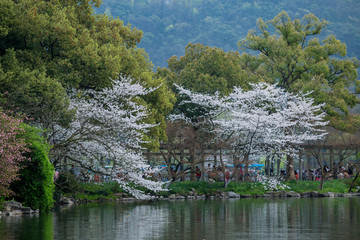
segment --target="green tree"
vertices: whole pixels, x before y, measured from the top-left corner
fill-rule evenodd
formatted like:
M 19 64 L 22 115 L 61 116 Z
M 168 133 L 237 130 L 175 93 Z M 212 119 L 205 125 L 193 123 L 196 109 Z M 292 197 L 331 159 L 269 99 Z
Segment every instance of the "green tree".
M 249 79 L 247 74 L 242 65 L 241 60 L 241 55 L 237 52 L 226 52 L 219 48 L 205 46 L 201 44 L 197 44 L 189 43 L 185 49 L 185 55 L 179 58 L 176 56 L 171 57 L 168 61 L 168 68 L 158 68 L 157 73 L 158 74 L 165 77 L 170 86 L 174 87 L 174 83 L 196 92 L 212 94 L 219 92 L 222 94 L 229 94 L 234 86 L 240 86 L 248 89 L 250 81 L 255 81 L 255 79 Z
M 240 48 L 255 51 L 259 53 L 256 57 L 259 64 L 256 69 L 257 72 L 263 72 L 265 80 L 272 83 L 276 83 L 281 87 L 291 92 L 312 92 L 310 96 L 314 98 L 316 104 L 325 103 L 323 109 L 327 114 L 327 119 L 330 120 L 330 125 L 338 129 L 352 131 L 358 127 L 360 119 L 358 115 L 350 115 L 349 109 L 359 103 L 359 99 L 354 92 L 350 90 L 354 87 L 358 88 L 360 83 L 357 77 L 358 60 L 354 58 L 350 59 L 346 57 L 346 45 L 337 39 L 333 35 L 329 35 L 321 41 L 316 37 L 329 24 L 325 21 L 322 21 L 312 14 L 307 14 L 301 19 L 296 19 L 292 20 L 287 13 L 283 11 L 271 20 L 265 21 L 260 18 L 257 23 L 258 31 L 251 30 L 245 39 L 239 42 Z M 289 174 L 294 170 L 288 169 Z M 290 159 L 288 166 L 292 164 Z
M 44 68 L 30 70 L 21 66 L 16 58 L 14 49 L 10 49 L 0 58 L 1 62 L 0 63 L 0 101 L 2 98 L 2 105 L 8 109 L 18 109 L 30 117 L 34 118 L 37 122 L 41 123 L 44 128 L 48 128 L 53 122 L 60 122 L 65 124 L 71 120 L 72 112 L 68 110 L 69 104 L 65 90 L 65 88 L 55 79 L 48 76 L 47 75 Z
M 46 75 L 62 83 L 64 87 L 99 88 L 111 86 L 112 78 L 116 78 L 118 74 L 121 74 L 145 81 L 151 80 L 152 65 L 149 61 L 144 50 L 136 47 L 142 36 L 141 31 L 129 25 L 125 26 L 121 20 L 110 18 L 104 15 L 94 15 L 92 7 L 98 5 L 100 1 L 63 1 L 23 0 L 19 1 L 1 0 L 1 4 L 8 8 L 2 28 L 2 37 L 0 41 L 0 55 L 4 54 L 9 49 L 15 49 L 17 61 L 25 68 L 34 69 L 45 68 Z
M 52 0 L 48 1 L 42 0 L 0 0 L 1 11 L 5 14 L 1 16 L 0 35 L 0 96 L 5 107 L 13 109 L 17 108 L 41 123 L 44 128 L 49 128 L 52 123 L 59 123 L 63 125 L 71 121 L 72 112 L 68 110 L 68 99 L 67 91 L 72 88 L 81 89 L 100 89 L 113 86 L 113 79 L 117 79 L 119 75 L 125 76 L 140 82 L 147 87 L 157 87 L 165 82 L 161 79 L 155 79 L 153 75 L 152 63 L 148 60 L 147 52 L 137 46 L 142 37 L 142 31 L 125 24 L 120 19 L 94 14 L 93 8 L 100 6 L 100 0 Z M 171 110 L 174 99 L 172 94 L 165 85 L 160 87 L 149 98 L 144 98 L 142 103 L 149 108 L 150 116 L 146 121 L 160 123 L 155 127 L 148 138 L 154 147 L 158 146 L 157 139 L 165 137 L 164 131 L 165 127 L 163 114 Z
M 317 103 L 326 103 L 323 109 L 328 114 L 328 118 L 333 126 L 337 128 L 345 129 L 338 120 L 344 121 L 350 119 L 348 108 L 353 107 L 360 102 L 355 93 L 349 89 L 354 86 L 360 87 L 360 81 L 357 80 L 357 68 L 360 66 L 358 60 L 354 58 L 350 59 L 346 58 L 346 45 L 335 38 L 332 34 L 321 41 L 314 36 L 318 35 L 327 25 L 327 21 L 321 21 L 315 16 L 311 14 L 306 15 L 301 19 L 292 20 L 286 12 L 282 12 L 273 19 L 269 21 L 257 20 L 258 32 L 250 30 L 245 40 L 239 42 L 240 48 L 253 50 L 259 53 L 257 59 L 262 63 L 257 67 L 265 74 L 264 78 L 268 81 L 273 83 L 277 82 L 278 86 L 292 92 L 305 92 L 314 91 L 311 95 Z M 273 27 L 276 33 L 272 36 L 268 26 Z
M 173 91 L 177 92 L 175 85 L 176 84 L 192 91 L 207 94 L 214 94 L 217 92 L 223 96 L 231 92 L 234 86 L 238 86 L 249 90 L 251 82 L 259 81 L 258 76 L 252 75 L 249 76 L 246 69 L 253 69 L 253 61 L 248 60 L 252 57 L 246 54 L 241 55 L 237 52 L 226 52 L 222 49 L 214 47 L 205 46 L 201 44 L 189 43 L 185 49 L 185 55 L 181 57 L 173 56 L 168 61 L 168 68 L 158 68 L 155 76 L 164 78 Z M 199 108 L 192 104 L 179 104 L 183 99 L 181 95 L 176 95 L 177 102 L 173 111 L 177 113 L 183 113 L 194 121 L 196 121 L 197 117 L 203 113 L 206 109 Z

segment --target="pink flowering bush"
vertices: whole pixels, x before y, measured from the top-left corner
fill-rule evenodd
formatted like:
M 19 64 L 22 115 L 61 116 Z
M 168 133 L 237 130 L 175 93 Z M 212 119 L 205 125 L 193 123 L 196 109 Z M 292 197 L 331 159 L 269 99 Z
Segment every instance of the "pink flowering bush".
M 7 114 L 0 108 L 0 198 L 10 196 L 13 192 L 9 189 L 10 183 L 17 179 L 18 179 L 19 163 L 25 159 L 23 153 L 28 151 L 25 145 L 25 140 L 17 137 L 25 131 L 21 127 L 22 119 L 18 117 L 13 117 Z

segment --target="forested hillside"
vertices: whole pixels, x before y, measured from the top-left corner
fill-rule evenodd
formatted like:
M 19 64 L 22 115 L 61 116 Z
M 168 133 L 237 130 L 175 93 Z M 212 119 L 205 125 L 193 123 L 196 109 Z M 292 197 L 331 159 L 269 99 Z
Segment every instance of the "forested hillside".
M 144 32 L 144 36 L 139 46 L 144 48 L 155 66 L 167 66 L 166 61 L 173 55 L 182 56 L 186 45 L 190 42 L 219 47 L 227 51 L 232 50 L 238 50 L 237 42 L 245 37 L 248 31 L 255 28 L 257 19 L 261 17 L 265 20 L 271 19 L 283 10 L 287 11 L 292 18 L 301 18 L 304 14 L 313 13 L 319 18 L 329 22 L 327 29 L 322 32 L 323 36 L 334 34 L 338 39 L 347 44 L 348 50 L 347 56 L 360 58 L 360 1 L 354 0 L 295 0 L 291 1 L 283 0 L 159 0 L 103 0 L 103 4 L 96 13 L 105 13 L 114 17 L 119 17 L 125 24 L 129 23 Z

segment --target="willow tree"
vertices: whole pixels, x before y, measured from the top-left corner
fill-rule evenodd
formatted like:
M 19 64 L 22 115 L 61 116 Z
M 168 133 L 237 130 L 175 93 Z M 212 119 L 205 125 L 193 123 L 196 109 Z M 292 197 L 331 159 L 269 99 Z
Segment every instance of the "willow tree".
M 239 41 L 239 47 L 245 50 L 251 50 L 257 52 L 256 58 L 258 65 L 254 72 L 263 74 L 264 79 L 272 83 L 277 83 L 277 86 L 294 93 L 301 92 L 312 92 L 310 96 L 313 98 L 316 104 L 325 103 L 321 110 L 327 113 L 327 119 L 330 125 L 338 129 L 350 131 L 354 131 L 359 125 L 360 119 L 358 115 L 353 115 L 349 113 L 349 109 L 359 103 L 359 98 L 355 95 L 359 90 L 359 83 L 357 69 L 360 66 L 358 60 L 354 58 L 350 59 L 346 57 L 346 45 L 337 39 L 333 34 L 326 37 L 320 35 L 322 30 L 329 24 L 325 20 L 320 20 L 312 14 L 307 14 L 301 19 L 296 19 L 292 20 L 287 13 L 283 11 L 271 20 L 265 21 L 260 18 L 257 23 L 257 31 L 251 29 L 244 40 Z M 289 157 L 287 169 L 289 177 L 293 177 L 293 160 Z

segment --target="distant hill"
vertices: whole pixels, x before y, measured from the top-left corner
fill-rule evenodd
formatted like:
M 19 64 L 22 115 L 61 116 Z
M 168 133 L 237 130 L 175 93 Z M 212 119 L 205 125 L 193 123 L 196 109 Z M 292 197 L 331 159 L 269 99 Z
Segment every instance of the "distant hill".
M 346 43 L 348 48 L 348 56 L 360 58 L 360 0 L 354 0 L 277 0 L 152 0 L 104 0 L 101 8 L 96 10 L 96 13 L 105 13 L 114 17 L 119 17 L 125 24 L 129 23 L 133 26 L 143 31 L 144 36 L 139 46 L 145 49 L 154 65 L 163 67 L 167 65 L 166 61 L 173 55 L 182 56 L 186 45 L 190 42 L 198 42 L 210 46 L 220 47 L 227 51 L 238 50 L 237 42 L 245 37 L 250 29 L 255 29 L 257 19 L 261 17 L 265 20 L 270 20 L 283 10 L 287 11 L 292 18 L 300 18 L 308 13 L 314 13 L 319 19 L 324 19 L 330 23 L 323 36 L 333 34 L 340 40 Z

